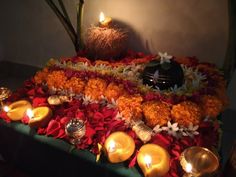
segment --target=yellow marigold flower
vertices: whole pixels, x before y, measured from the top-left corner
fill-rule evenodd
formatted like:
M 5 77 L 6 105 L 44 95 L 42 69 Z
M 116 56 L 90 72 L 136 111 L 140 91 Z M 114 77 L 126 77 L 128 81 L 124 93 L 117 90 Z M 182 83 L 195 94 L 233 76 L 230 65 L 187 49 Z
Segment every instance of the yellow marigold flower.
M 103 96 L 107 86 L 107 82 L 105 80 L 98 78 L 91 78 L 93 79 L 89 79 L 84 91 L 85 95 L 90 95 L 92 99 L 97 100 L 99 100 L 101 96 L 102 94 Z
M 108 98 L 108 100 L 111 100 L 113 98 L 115 100 L 117 100 L 120 96 L 125 94 L 124 86 L 121 84 L 119 84 L 119 85 L 113 82 L 109 84 L 106 89 L 104 96 Z
M 45 81 L 47 77 L 49 72 L 48 73 L 48 68 L 44 68 L 42 71 L 38 71 L 34 77 L 35 83 L 38 84 L 42 84 L 44 81 L 45 83 Z
M 184 101 L 178 104 L 173 106 L 171 111 L 171 115 L 174 121 L 178 123 L 178 124 L 186 127 L 190 125 L 189 124 L 197 125 L 200 123 L 201 119 L 201 109 L 197 104 L 190 101 Z
M 66 81 L 64 88 L 68 90 L 72 89 L 72 91 L 78 94 L 83 92 L 85 84 L 85 83 L 82 79 L 75 77 L 74 77 L 70 78 L 70 79 Z
M 223 108 L 223 105 L 220 99 L 215 96 L 209 95 L 205 95 L 201 97 L 201 104 L 203 116 L 207 116 L 215 118 L 219 115 Z
M 154 127 L 158 124 L 159 125 L 165 125 L 170 119 L 171 110 L 169 106 L 165 103 L 160 101 L 146 101 L 142 106 L 143 113 L 145 117 L 146 123 L 149 126 L 153 128 Z
M 53 72 L 49 73 L 47 78 L 46 79 L 47 84 L 49 88 L 54 88 L 52 87 L 59 89 L 64 89 L 64 87 L 66 83 L 67 78 L 66 77 L 64 72 L 62 71 L 51 71 Z
M 136 119 L 141 119 L 142 117 L 142 104 L 141 104 L 143 100 L 141 96 L 139 95 L 131 95 L 133 96 L 127 95 L 122 95 L 124 96 L 120 96 L 117 100 L 117 103 L 118 109 L 121 113 L 127 120 Z

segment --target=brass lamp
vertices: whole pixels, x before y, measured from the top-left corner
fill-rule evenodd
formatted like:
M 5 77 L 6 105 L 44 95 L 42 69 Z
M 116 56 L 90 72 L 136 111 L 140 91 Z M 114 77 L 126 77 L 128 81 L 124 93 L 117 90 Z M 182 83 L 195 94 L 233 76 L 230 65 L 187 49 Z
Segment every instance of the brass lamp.
M 3 105 L 3 101 L 8 98 L 11 94 L 11 93 L 10 89 L 9 89 L 5 87 L 0 87 L 0 102 L 2 107 Z
M 209 177 L 213 175 L 217 170 L 219 166 L 219 162 L 218 158 L 213 152 L 206 148 L 195 146 L 194 146 L 184 150 L 181 154 L 180 159 L 180 163 L 185 172 L 186 172 L 184 176 L 187 177 L 204 177 L 208 176 Z

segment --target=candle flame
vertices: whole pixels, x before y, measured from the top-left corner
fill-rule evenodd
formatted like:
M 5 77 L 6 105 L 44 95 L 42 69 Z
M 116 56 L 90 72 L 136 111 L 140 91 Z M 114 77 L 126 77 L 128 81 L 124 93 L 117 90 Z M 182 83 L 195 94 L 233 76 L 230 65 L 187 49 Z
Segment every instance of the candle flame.
M 105 20 L 105 16 L 103 12 L 100 12 L 99 18 L 99 22 L 103 22 Z
M 4 106 L 3 109 L 5 112 L 9 112 L 10 110 L 11 109 L 7 106 Z
M 108 151 L 110 152 L 114 152 L 116 147 L 116 145 L 115 141 L 111 140 L 109 144 L 109 148 Z
M 149 168 L 151 167 L 152 159 L 150 155 L 145 155 L 144 157 L 144 161 L 148 169 Z
M 185 169 L 187 173 L 191 173 L 192 171 L 192 166 L 189 162 L 188 164 L 187 162 L 186 167 Z
M 34 113 L 33 113 L 32 109 L 28 108 L 26 111 L 27 116 L 31 119 L 32 118 L 34 117 Z

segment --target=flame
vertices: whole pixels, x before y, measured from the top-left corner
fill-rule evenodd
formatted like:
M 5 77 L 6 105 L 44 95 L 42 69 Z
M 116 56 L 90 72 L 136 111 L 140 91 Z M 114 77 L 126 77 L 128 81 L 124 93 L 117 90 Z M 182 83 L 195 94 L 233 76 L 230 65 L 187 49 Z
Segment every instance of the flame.
M 27 116 L 31 119 L 32 118 L 34 117 L 34 113 L 33 113 L 32 109 L 28 108 L 26 111 Z
M 100 12 L 99 18 L 99 22 L 103 22 L 105 20 L 105 16 L 103 12 Z
M 111 152 L 114 152 L 116 148 L 116 144 L 115 141 L 111 140 L 109 144 L 109 150 L 107 151 Z
M 189 163 L 187 163 L 186 166 L 186 171 L 187 173 L 191 173 L 192 171 L 192 165 Z
M 10 110 L 11 109 L 7 106 L 4 106 L 3 109 L 5 112 L 9 112 Z
M 144 157 L 144 161 L 148 169 L 149 168 L 151 167 L 152 159 L 150 155 L 145 155 Z

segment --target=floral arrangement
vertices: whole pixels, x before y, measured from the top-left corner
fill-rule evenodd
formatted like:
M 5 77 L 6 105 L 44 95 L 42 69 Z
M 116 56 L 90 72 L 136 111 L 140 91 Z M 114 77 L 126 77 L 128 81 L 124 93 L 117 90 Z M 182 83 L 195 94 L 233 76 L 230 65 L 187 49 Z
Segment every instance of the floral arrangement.
M 132 129 L 132 123 L 136 121 L 142 121 L 152 130 L 151 138 L 148 142 L 160 145 L 166 149 L 169 153 L 171 158 L 170 164 L 171 168 L 166 176 L 181 176 L 183 172 L 180 167 L 179 160 L 180 153 L 187 147 L 192 146 L 201 146 L 211 148 L 218 148 L 220 135 L 220 123 L 217 117 L 227 105 L 227 98 L 225 94 L 225 82 L 222 75 L 215 66 L 207 63 L 199 63 L 197 59 L 193 58 L 174 58 L 174 60 L 182 64 L 185 78 L 184 84 L 180 87 L 176 87 L 165 90 L 161 90 L 144 85 L 140 78 L 140 74 L 144 68 L 146 63 L 153 60 L 160 60 L 160 56 L 148 56 L 138 53 L 129 53 L 125 58 L 119 61 L 96 61 L 92 62 L 83 57 L 66 58 L 59 60 L 50 60 L 47 66 L 42 70 L 36 73 L 34 77 L 24 83 L 24 87 L 16 91 L 8 98 L 7 102 L 10 102 L 21 99 L 26 99 L 33 103 L 33 107 L 46 106 L 52 108 L 53 116 L 46 127 L 41 127 L 36 130 L 38 134 L 69 140 L 65 133 L 65 125 L 73 118 L 83 119 L 86 123 L 86 134 L 81 140 L 81 144 L 75 145 L 80 149 L 88 149 L 93 153 L 97 155 L 101 153 L 98 147 L 99 144 L 104 144 L 105 140 L 112 132 L 119 131 L 123 131 L 130 135 L 135 141 L 137 152 L 143 143 L 142 141 Z M 50 95 L 64 95 L 70 97 L 70 101 L 57 106 L 50 105 L 47 100 Z M 133 167 L 136 163 L 136 157 L 137 153 L 136 153 L 129 159 L 129 167 Z M 10 121 L 5 112 L 1 111 L 0 117 L 8 122 Z M 23 123 L 27 123 L 27 115 L 22 119 Z

